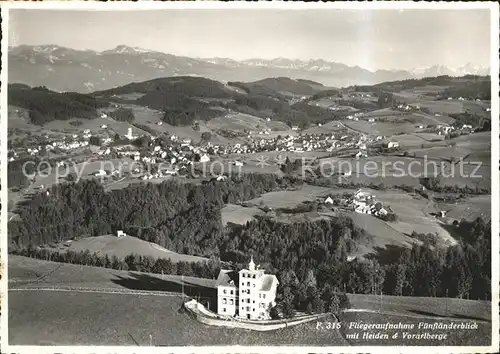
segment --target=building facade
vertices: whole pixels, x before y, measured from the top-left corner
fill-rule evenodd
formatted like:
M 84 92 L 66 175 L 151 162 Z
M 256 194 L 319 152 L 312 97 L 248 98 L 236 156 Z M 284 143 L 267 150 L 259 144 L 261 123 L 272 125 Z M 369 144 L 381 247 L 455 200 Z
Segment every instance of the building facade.
M 218 305 L 217 312 L 219 315 L 234 316 L 244 319 L 257 320 L 270 318 L 269 309 L 275 306 L 276 292 L 279 283 L 275 275 L 265 274 L 264 270 L 255 265 L 252 258 L 247 269 L 243 269 L 238 272 L 227 270 L 221 270 L 216 284 L 217 285 Z

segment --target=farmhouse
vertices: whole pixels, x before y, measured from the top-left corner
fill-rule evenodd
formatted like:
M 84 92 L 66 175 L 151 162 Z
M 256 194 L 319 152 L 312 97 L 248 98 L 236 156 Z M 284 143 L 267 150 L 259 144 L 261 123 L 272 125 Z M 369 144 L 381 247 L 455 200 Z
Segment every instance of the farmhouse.
M 270 318 L 269 309 L 275 305 L 276 291 L 278 285 L 278 281 L 275 275 L 264 274 L 264 271 L 254 264 L 252 257 L 247 269 L 243 269 L 238 272 L 230 270 L 221 270 L 216 282 L 218 302 L 217 312 L 219 315 L 232 316 L 237 316 L 241 318 L 256 320 Z
M 387 148 L 395 148 L 399 147 L 399 142 L 394 142 L 392 141 L 387 143 Z
M 202 155 L 200 158 L 200 162 L 205 163 L 205 162 L 209 162 L 210 161 L 210 157 L 206 154 Z

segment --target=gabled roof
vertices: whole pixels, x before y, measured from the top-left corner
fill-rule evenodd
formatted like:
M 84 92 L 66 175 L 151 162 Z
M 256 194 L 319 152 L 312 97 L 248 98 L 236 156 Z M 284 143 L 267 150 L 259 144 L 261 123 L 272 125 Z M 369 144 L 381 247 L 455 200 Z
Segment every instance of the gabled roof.
M 278 281 L 275 275 L 264 274 L 262 277 L 262 279 L 261 286 L 259 290 L 262 291 L 267 291 L 271 290 L 272 287 L 275 282 L 278 283 Z
M 236 287 L 239 282 L 239 273 L 232 270 L 220 270 L 215 286 L 232 286 Z

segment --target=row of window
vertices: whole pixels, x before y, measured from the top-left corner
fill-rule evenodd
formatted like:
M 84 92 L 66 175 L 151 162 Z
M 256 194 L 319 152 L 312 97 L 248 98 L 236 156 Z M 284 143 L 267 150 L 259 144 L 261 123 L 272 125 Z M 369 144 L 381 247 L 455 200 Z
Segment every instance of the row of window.
M 250 311 L 250 307 L 248 305 L 246 308 L 246 311 Z M 245 310 L 245 307 L 243 306 L 242 305 L 241 310 Z M 253 309 L 251 310 L 255 312 L 255 308 L 251 308 Z
M 229 299 L 229 303 L 230 305 L 234 305 L 234 299 Z M 222 304 L 227 304 L 227 299 L 223 298 L 222 300 Z
M 240 294 L 250 294 L 250 289 L 242 289 L 241 291 L 240 289 Z M 264 299 L 266 298 L 266 294 L 263 294 L 259 293 L 259 298 L 263 298 Z M 234 295 L 234 290 L 230 290 L 230 295 Z M 227 294 L 227 290 L 224 289 L 223 292 L 223 294 Z M 254 286 L 255 288 L 255 283 Z
M 249 282 L 248 281 L 246 285 L 249 287 L 251 286 L 251 283 Z M 241 284 L 241 287 L 245 286 L 245 284 L 243 281 Z M 254 287 L 257 285 L 253 284 L 253 288 Z
M 242 273 L 242 277 L 246 277 L 256 279 L 256 275 L 255 274 L 251 275 L 251 274 Z

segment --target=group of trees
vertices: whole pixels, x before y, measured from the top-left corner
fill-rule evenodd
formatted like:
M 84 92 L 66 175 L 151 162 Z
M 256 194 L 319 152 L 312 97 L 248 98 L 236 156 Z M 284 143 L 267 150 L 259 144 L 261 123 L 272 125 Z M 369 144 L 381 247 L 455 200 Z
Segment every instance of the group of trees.
M 470 125 L 475 128 L 481 126 L 484 116 L 485 115 L 480 115 L 466 111 L 467 112 L 459 113 L 451 113 L 448 115 L 456 120 L 452 124 L 457 127 L 461 127 L 464 125 Z
M 44 87 L 40 87 L 30 88 L 26 86 L 14 85 L 9 85 L 8 104 L 18 106 L 29 110 L 29 115 L 31 122 L 38 125 L 42 125 L 53 120 L 69 120 L 73 118 L 79 118 L 92 119 L 97 117 L 97 109 L 107 107 L 109 104 L 108 100 L 98 99 L 92 95 L 69 92 L 65 93 L 59 93 L 51 91 Z
M 480 188 L 477 183 L 473 188 L 467 185 L 463 186 L 453 185 L 443 185 L 442 182 L 443 180 L 440 174 L 434 176 L 424 177 L 420 178 L 419 182 L 423 186 L 428 190 L 440 193 L 450 193 L 457 194 L 455 193 L 466 194 L 489 194 L 490 190 L 487 188 Z M 476 182 L 480 182 L 479 180 Z
M 123 270 L 144 272 L 157 274 L 193 276 L 203 278 L 216 278 L 221 268 L 221 264 L 219 260 L 213 258 L 205 262 L 188 262 L 184 261 L 174 262 L 167 258 L 156 258 L 135 254 L 131 254 L 122 259 L 114 255 L 102 254 L 95 252 L 91 254 L 88 250 L 82 251 L 74 251 L 70 250 L 60 251 L 52 249 L 29 246 L 25 248 L 16 250 L 11 253 L 13 254 L 51 261 L 65 263 L 108 268 L 118 270 Z
M 133 122 L 135 118 L 134 114 L 132 109 L 126 108 L 119 108 L 115 110 L 110 112 L 109 111 L 109 116 L 115 120 L 119 121 L 128 122 Z
M 386 278 L 384 282 L 384 293 L 396 295 L 423 296 L 444 296 L 487 300 L 491 300 L 491 223 L 485 223 L 483 219 L 479 218 L 472 222 L 462 220 L 457 227 L 458 231 L 463 237 L 458 244 L 443 250 L 432 246 L 424 238 L 424 244 L 420 246 L 415 246 L 410 250 L 404 250 L 397 262 L 385 266 Z
M 439 95 L 441 99 L 446 99 L 449 97 L 457 98 L 462 97 L 466 99 L 473 100 L 477 99 L 484 100 L 491 100 L 491 80 L 484 77 L 478 76 L 469 76 L 467 82 L 458 83 L 447 88 L 443 91 Z
M 241 176 L 233 175 L 225 181 L 213 182 L 201 185 L 171 181 L 166 181 L 160 184 L 136 184 L 123 189 L 106 192 L 101 184 L 94 180 L 87 180 L 76 183 L 59 184 L 51 188 L 50 195 L 42 193 L 36 195 L 19 208 L 20 220 L 9 224 L 11 248 L 48 244 L 67 240 L 77 237 L 94 236 L 114 233 L 118 230 L 124 230 L 139 237 L 181 253 L 208 255 L 217 254 L 216 242 L 222 231 L 220 210 L 226 203 L 236 203 L 254 198 L 263 193 L 298 184 L 300 180 L 290 177 L 280 178 L 271 174 L 246 174 Z

